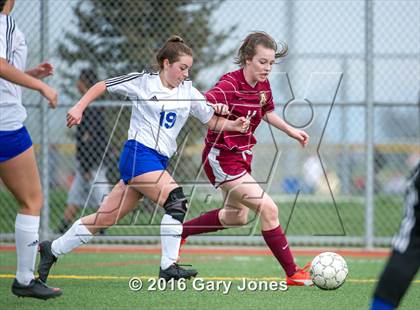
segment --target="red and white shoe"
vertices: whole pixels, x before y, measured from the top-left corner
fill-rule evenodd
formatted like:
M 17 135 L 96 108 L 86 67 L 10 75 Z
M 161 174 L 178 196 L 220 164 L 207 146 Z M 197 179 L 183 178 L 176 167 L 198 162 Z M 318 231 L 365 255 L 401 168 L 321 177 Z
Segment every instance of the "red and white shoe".
M 288 286 L 313 286 L 313 282 L 311 278 L 309 270 L 312 263 L 308 262 L 303 268 L 298 268 L 296 272 L 291 277 L 287 276 L 286 278 L 286 282 Z
M 187 239 L 185 238 L 181 238 L 180 249 L 179 247 L 179 252 L 177 260 L 177 264 L 180 261 L 182 252 L 182 248 L 185 243 L 186 243 Z

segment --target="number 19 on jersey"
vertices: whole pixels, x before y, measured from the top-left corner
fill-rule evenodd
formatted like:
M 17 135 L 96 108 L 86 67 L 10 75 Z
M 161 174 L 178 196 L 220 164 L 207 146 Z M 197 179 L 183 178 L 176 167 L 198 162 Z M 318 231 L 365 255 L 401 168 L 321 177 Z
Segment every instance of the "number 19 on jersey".
M 159 124 L 162 128 L 163 126 L 168 129 L 172 128 L 175 124 L 177 116 L 175 112 L 171 112 L 163 111 L 160 114 L 160 120 Z

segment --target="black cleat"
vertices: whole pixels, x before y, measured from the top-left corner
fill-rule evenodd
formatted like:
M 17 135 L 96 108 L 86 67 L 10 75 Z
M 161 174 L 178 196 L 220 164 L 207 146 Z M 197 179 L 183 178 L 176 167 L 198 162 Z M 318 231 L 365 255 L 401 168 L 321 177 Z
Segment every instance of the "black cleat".
M 195 277 L 198 273 L 198 271 L 194 269 L 186 269 L 182 268 L 177 264 L 175 263 L 168 268 L 164 270 L 163 271 L 161 267 L 159 273 L 159 278 L 162 278 L 168 281 L 171 279 L 177 280 L 182 279 L 190 279 L 191 277 Z
M 54 256 L 51 250 L 51 246 L 52 242 L 50 241 L 44 241 L 39 244 L 39 246 L 40 260 L 38 265 L 38 269 L 39 279 L 44 283 L 46 283 L 51 268 L 53 264 L 57 261 L 57 257 Z
M 19 297 L 29 297 L 41 299 L 46 300 L 50 298 L 54 298 L 62 295 L 62 291 L 58 288 L 49 287 L 39 279 L 34 279 L 27 285 L 23 285 L 19 283 L 16 279 L 14 279 L 11 289 L 13 294 Z

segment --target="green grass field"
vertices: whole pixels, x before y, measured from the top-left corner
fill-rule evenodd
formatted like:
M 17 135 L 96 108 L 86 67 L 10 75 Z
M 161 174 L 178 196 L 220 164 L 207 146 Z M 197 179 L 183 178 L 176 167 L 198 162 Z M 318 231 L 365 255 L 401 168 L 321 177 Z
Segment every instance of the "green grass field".
M 159 251 L 156 247 L 153 251 L 100 253 L 94 251 L 72 253 L 62 258 L 53 269 L 49 281 L 50 285 L 63 288 L 63 296 L 54 300 L 45 301 L 17 298 L 9 292 L 15 268 L 15 254 L 12 249 L 0 251 L 0 288 L 1 304 L 3 309 L 137 309 L 283 309 L 367 309 L 376 280 L 385 262 L 385 258 L 345 256 L 349 267 L 349 275 L 345 284 L 337 291 L 324 291 L 314 287 L 291 287 L 286 291 L 250 291 L 240 292 L 238 288 L 242 282 L 242 278 L 258 280 L 273 280 L 280 281 L 285 278 L 276 261 L 270 255 L 254 253 L 250 255 L 220 251 L 214 253 L 198 250 L 193 253 L 189 252 L 183 255 L 183 263 L 190 263 L 199 270 L 199 276 L 206 280 L 232 281 L 232 288 L 226 295 L 221 291 L 198 291 L 191 286 L 193 282 L 189 281 L 185 290 L 169 288 L 165 291 L 148 291 L 152 287 L 147 280 L 157 275 L 160 258 Z M 401 309 L 418 309 L 420 290 L 420 279 L 418 275 L 402 303 Z M 128 281 L 132 277 L 138 277 L 144 281 L 143 289 L 137 292 L 129 290 Z M 312 258 L 308 256 L 297 256 L 297 261 L 301 266 Z

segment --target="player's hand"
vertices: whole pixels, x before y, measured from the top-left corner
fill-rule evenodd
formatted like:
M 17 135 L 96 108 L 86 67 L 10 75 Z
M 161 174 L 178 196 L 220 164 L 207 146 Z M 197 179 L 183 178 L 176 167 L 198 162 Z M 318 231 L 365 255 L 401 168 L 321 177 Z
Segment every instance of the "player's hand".
M 295 139 L 300 143 L 302 147 L 304 147 L 308 144 L 309 140 L 309 136 L 305 131 L 297 129 L 293 129 L 289 134 L 289 136 Z
M 237 131 L 243 133 L 247 132 L 249 128 L 250 122 L 249 120 L 244 117 L 240 117 L 233 121 L 233 130 L 231 131 Z
M 40 64 L 36 67 L 30 70 L 29 73 L 32 76 L 39 79 L 42 79 L 51 75 L 53 75 L 54 71 L 53 65 L 47 62 L 46 62 Z
M 71 127 L 75 125 L 79 125 L 81 123 L 83 112 L 84 110 L 77 105 L 76 105 L 70 109 L 67 114 L 67 127 L 71 128 Z
M 227 105 L 218 103 L 211 105 L 214 110 L 216 114 L 222 115 L 226 115 L 229 114 L 229 110 Z
M 50 108 L 55 109 L 57 105 L 58 95 L 56 91 L 51 87 L 46 84 L 45 83 L 41 89 L 40 88 L 40 93 L 48 100 Z

